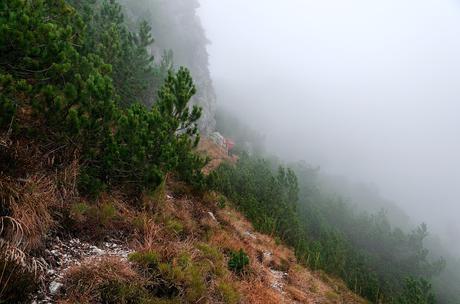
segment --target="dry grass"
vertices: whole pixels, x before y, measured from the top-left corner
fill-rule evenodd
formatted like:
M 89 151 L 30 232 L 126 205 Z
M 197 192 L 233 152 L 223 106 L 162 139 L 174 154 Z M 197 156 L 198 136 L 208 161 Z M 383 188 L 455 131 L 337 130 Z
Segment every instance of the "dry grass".
M 203 168 L 203 174 L 207 175 L 218 167 L 223 162 L 236 163 L 238 159 L 237 156 L 229 156 L 227 150 L 219 146 L 209 139 L 201 139 L 197 148 L 197 152 L 210 158 L 210 162 Z
M 66 205 L 66 220 L 65 227 L 76 236 L 85 241 L 100 242 L 110 238 L 127 239 L 138 233 L 142 233 L 143 229 L 143 221 L 142 212 L 136 209 L 136 206 L 115 191 L 110 194 L 102 192 L 96 201 L 88 201 L 84 199 L 75 200 L 73 204 Z
M 242 302 L 250 304 L 276 304 L 285 303 L 284 299 L 280 293 L 268 287 L 265 283 L 254 280 L 250 281 L 240 282 L 241 293 L 242 292 L 244 296 Z
M 0 263 L 2 267 L 0 275 L 0 297 L 12 297 L 13 301 L 19 300 L 12 295 L 7 295 L 23 284 L 31 287 L 42 279 L 44 267 L 39 260 L 30 255 L 31 251 L 42 247 L 44 237 L 55 224 L 51 209 L 56 209 L 62 201 L 54 178 L 41 175 L 35 175 L 25 179 L 19 179 L 1 175 L 0 180 L 0 207 L 1 211 L 0 222 Z
M 91 259 L 84 261 L 81 265 L 73 267 L 67 270 L 64 281 L 66 288 L 65 294 L 61 300 L 66 303 L 100 303 L 104 302 L 104 292 L 111 292 L 110 288 L 121 288 L 124 286 L 131 286 L 134 288 L 142 282 L 142 278 L 133 270 L 128 262 L 115 257 L 105 257 L 98 259 Z
M 76 186 L 78 163 L 69 153 L 58 153 L 58 147 L 51 150 L 29 144 L 1 141 L 0 146 L 0 160 L 10 159 L 15 167 L 11 170 L 0 163 L 0 265 L 9 269 L 0 273 L 0 298 L 4 289 L 11 291 L 11 281 L 21 272 L 32 277 L 40 276 L 41 265 L 29 255 L 30 251 L 40 248 L 45 234 L 58 224 L 63 224 L 63 218 L 72 222 L 69 226 L 76 235 L 99 241 L 109 236 L 131 240 L 131 248 L 140 253 L 153 253 L 159 257 L 157 273 L 146 275 L 146 270 L 139 269 L 126 261 L 115 257 L 106 257 L 86 260 L 66 271 L 64 293 L 60 303 L 139 303 L 140 299 L 148 299 L 147 303 L 177 303 L 178 297 L 186 303 L 291 303 L 295 301 L 303 303 L 331 303 L 332 294 L 337 295 L 333 300 L 338 303 L 364 303 L 338 282 L 332 283 L 297 265 L 294 254 L 291 249 L 276 243 L 273 237 L 257 233 L 243 215 L 228 206 L 218 209 L 220 195 L 216 193 L 197 194 L 187 185 L 168 177 L 162 187 L 153 192 L 143 194 L 141 205 L 121 193 L 103 193 L 95 202 L 89 202 L 79 196 Z M 242 275 L 233 274 L 227 267 L 230 252 L 244 249 L 250 260 L 249 269 Z M 214 158 L 214 163 L 207 169 L 211 170 L 223 161 L 234 161 L 210 143 L 203 142 L 198 149 Z M 178 293 L 160 300 L 155 298 L 161 294 L 146 288 L 158 285 L 159 278 L 175 288 Z M 287 278 L 274 275 L 273 270 L 282 270 L 288 273 Z M 56 217 L 57 210 L 69 217 Z M 56 163 L 69 165 L 56 168 Z
M 70 202 L 78 195 L 76 185 L 79 167 L 74 152 L 65 151 L 66 147 L 56 147 L 52 145 L 42 144 L 25 140 L 11 141 L 0 149 L 0 216 L 9 216 L 21 225 L 22 233 L 21 248 L 26 251 L 35 250 L 41 246 L 43 237 L 55 224 L 54 213 L 62 209 L 64 202 Z M 3 232 L 7 240 L 11 242 L 7 228 Z M 56 163 L 61 164 L 56 167 Z
M 23 300 L 27 296 L 27 291 L 31 292 L 42 278 L 44 266 L 40 260 L 31 256 L 25 252 L 23 244 L 24 234 L 24 230 L 21 224 L 12 217 L 5 216 L 0 218 L 0 299 L 9 302 L 13 302 Z M 18 288 L 23 289 L 23 294 L 17 293 Z M 5 237 L 4 231 L 8 231 L 8 238 Z
M 55 182 L 51 178 L 42 176 L 32 176 L 26 180 L 14 181 L 5 177 L 0 183 L 0 187 L 7 190 L 2 192 L 2 197 L 8 202 L 7 205 L 11 215 L 23 228 L 23 238 L 21 242 L 26 250 L 38 248 L 41 244 L 43 237 L 55 223 L 50 210 L 57 207 L 60 201 L 57 189 Z
M 45 235 L 57 224 L 55 216 L 64 207 L 64 202 L 68 202 L 77 196 L 76 179 L 78 172 L 78 164 L 75 160 L 75 155 L 64 153 L 65 148 L 58 148 L 50 144 L 41 144 L 23 139 L 15 141 L 8 137 L 2 136 L 0 146 L 0 298 L 13 302 L 22 301 L 24 296 L 42 280 L 44 267 L 41 261 L 30 254 L 32 252 L 37 253 L 42 248 Z M 17 289 L 24 289 L 23 293 L 17 293 Z M 60 166 L 56 167 L 57 162 Z M 65 157 L 66 161 L 62 161 Z

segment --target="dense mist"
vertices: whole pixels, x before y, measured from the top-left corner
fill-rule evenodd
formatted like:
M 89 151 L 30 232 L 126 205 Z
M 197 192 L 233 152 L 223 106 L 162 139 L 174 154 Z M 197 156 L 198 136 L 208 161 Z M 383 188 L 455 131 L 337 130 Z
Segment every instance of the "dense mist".
M 460 201 L 460 144 L 458 133 L 460 126 L 460 88 L 458 84 L 460 80 L 460 2 L 447 0 L 399 1 L 394 0 L 374 2 L 360 0 L 342 1 L 335 0 L 317 1 L 288 0 L 284 1 L 201 0 L 200 15 L 209 39 L 210 67 L 218 97 L 218 103 L 265 136 L 265 145 L 268 153 L 278 155 L 287 161 L 304 160 L 329 175 L 346 177 L 351 183 L 365 183 L 384 199 L 403 209 L 413 223 L 427 222 L 432 232 L 439 235 L 458 253 Z

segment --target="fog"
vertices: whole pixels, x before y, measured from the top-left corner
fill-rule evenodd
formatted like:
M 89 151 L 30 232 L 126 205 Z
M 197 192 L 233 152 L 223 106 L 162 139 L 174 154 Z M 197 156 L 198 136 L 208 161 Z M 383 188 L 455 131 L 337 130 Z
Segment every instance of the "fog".
M 345 176 L 353 181 L 375 184 L 383 196 L 394 201 L 407 212 L 415 223 L 426 221 L 431 230 L 443 236 L 454 247 L 459 243 L 460 187 L 460 2 L 451 0 L 395 0 L 379 1 L 357 0 L 283 0 L 201 0 L 200 16 L 209 39 L 210 67 L 220 105 L 234 112 L 248 124 L 265 134 L 267 150 L 288 160 L 304 160 L 313 165 L 320 165 L 323 172 Z

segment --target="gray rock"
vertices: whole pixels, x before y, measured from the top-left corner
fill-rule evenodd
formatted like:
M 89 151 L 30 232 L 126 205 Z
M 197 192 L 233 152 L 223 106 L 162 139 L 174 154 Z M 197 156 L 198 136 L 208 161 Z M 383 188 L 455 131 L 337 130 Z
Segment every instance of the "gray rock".
M 63 285 L 63 284 L 59 282 L 53 281 L 52 283 L 51 281 L 49 288 L 51 296 L 52 295 L 56 295 L 60 289 Z

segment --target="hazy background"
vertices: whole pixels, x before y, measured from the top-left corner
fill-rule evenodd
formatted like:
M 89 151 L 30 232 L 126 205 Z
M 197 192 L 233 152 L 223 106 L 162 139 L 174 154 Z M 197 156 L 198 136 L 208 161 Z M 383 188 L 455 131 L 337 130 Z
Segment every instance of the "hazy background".
M 353 180 L 377 185 L 382 195 L 394 201 L 410 215 L 414 222 L 426 221 L 434 232 L 441 234 L 455 247 L 460 243 L 460 30 L 460 1 L 446 0 L 392 0 L 380 1 L 358 0 L 201 0 L 200 16 L 210 41 L 211 71 L 217 92 L 218 103 L 236 112 L 245 122 L 266 134 L 266 146 L 270 151 L 287 159 L 302 159 L 314 165 L 320 165 L 324 172 L 345 176 Z

